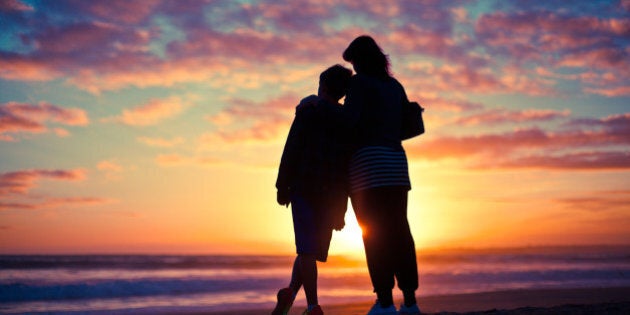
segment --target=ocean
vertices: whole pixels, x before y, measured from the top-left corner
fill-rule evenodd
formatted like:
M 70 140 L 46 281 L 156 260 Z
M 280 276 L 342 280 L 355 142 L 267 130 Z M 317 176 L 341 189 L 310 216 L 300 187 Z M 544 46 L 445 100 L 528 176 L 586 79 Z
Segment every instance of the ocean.
M 273 308 L 276 291 L 288 284 L 293 258 L 288 256 L 210 255 L 2 255 L 0 259 L 0 313 L 117 314 L 146 314 L 199 312 Z M 630 287 L 630 247 L 612 246 L 594 247 L 537 247 L 513 249 L 429 251 L 418 251 L 420 279 L 419 297 L 425 296 L 521 289 Z M 333 255 L 326 264 L 320 264 L 319 279 L 320 304 L 326 305 L 374 300 L 364 260 Z M 296 305 L 305 305 L 303 292 L 299 293 Z M 401 299 L 397 291 L 394 298 Z

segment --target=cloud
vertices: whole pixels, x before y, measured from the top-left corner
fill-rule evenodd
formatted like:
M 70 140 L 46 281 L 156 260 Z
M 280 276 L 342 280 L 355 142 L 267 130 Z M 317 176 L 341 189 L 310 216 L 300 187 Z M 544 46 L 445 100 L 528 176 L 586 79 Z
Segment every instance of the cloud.
M 189 165 L 194 166 L 214 166 L 230 162 L 216 157 L 202 156 L 185 156 L 178 154 L 160 154 L 155 159 L 156 164 L 163 167 L 185 166 Z
M 561 198 L 554 199 L 555 202 L 563 205 L 570 210 L 583 210 L 591 212 L 607 212 L 619 210 L 626 210 L 630 209 L 630 191 L 626 190 L 618 190 L 614 191 L 598 191 L 586 196 L 581 197 Z
M 97 163 L 97 169 L 103 173 L 104 173 L 106 178 L 109 179 L 119 179 L 121 178 L 121 174 L 124 170 L 124 167 L 114 160 L 104 160 Z
M 576 72 L 596 72 L 601 75 L 614 74 L 604 85 L 601 81 L 582 81 L 582 76 L 575 77 L 584 92 L 610 96 L 626 96 L 629 77 L 628 38 L 630 26 L 624 16 L 614 13 L 621 5 L 603 2 L 575 5 L 568 8 L 554 3 L 522 6 L 517 2 L 503 5 L 492 12 L 470 13 L 471 6 L 463 2 L 407 1 L 366 6 L 356 1 L 304 1 L 279 4 L 270 1 L 247 3 L 223 3 L 190 2 L 185 6 L 163 1 L 131 2 L 126 1 L 86 2 L 37 3 L 32 10 L 11 11 L 9 34 L 19 48 L 0 51 L 0 78 L 27 81 L 60 79 L 93 93 L 130 87 L 170 86 L 187 82 L 206 82 L 230 89 L 258 87 L 275 83 L 277 68 L 308 66 L 340 60 L 340 53 L 355 36 L 366 33 L 373 34 L 389 54 L 403 64 L 427 59 L 435 63 L 435 68 L 400 72 L 400 75 L 421 81 L 424 89 L 445 93 L 455 91 L 481 93 L 522 93 L 530 95 L 548 95 L 556 93 L 559 77 L 541 77 L 531 70 L 534 65 L 558 72 L 567 67 Z
M 566 123 L 557 131 L 546 131 L 536 127 L 500 133 L 493 133 L 465 136 L 442 136 L 433 138 L 411 145 L 406 149 L 411 158 L 431 160 L 452 159 L 471 162 L 467 166 L 476 167 L 523 168 L 587 169 L 626 169 L 630 167 L 627 150 L 621 149 L 630 145 L 630 114 L 625 114 L 608 116 L 600 119 L 575 119 Z
M 35 187 L 37 182 L 43 179 L 46 179 L 62 181 L 81 181 L 85 179 L 86 173 L 84 169 L 64 170 L 31 169 L 33 170 L 23 170 L 11 172 L 0 173 L 0 196 L 13 195 L 22 195 L 28 193 L 28 191 Z
M 409 94 L 415 91 L 422 91 L 435 94 L 443 93 L 454 94 L 476 93 L 481 94 L 504 93 L 518 93 L 528 95 L 551 95 L 558 94 L 555 90 L 554 81 L 536 76 L 533 71 L 512 66 L 502 66 L 500 71 L 489 67 L 469 66 L 464 63 L 442 64 L 430 62 L 410 62 L 403 68 L 398 77 L 404 84 Z
M 454 124 L 459 125 L 490 125 L 508 123 L 539 122 L 551 121 L 560 118 L 565 118 L 570 115 L 570 111 L 568 110 L 559 111 L 547 109 L 529 109 L 517 111 L 502 109 L 487 109 L 480 113 L 475 114 L 463 117 L 455 121 Z
M 176 96 L 172 96 L 165 99 L 153 99 L 145 104 L 129 109 L 125 109 L 119 116 L 104 118 L 103 122 L 117 122 L 132 126 L 144 126 L 155 125 L 167 119 L 178 115 L 188 108 L 192 106 L 192 103 L 188 100 Z
M 4 202 L 0 201 L 0 211 L 17 210 L 38 210 L 54 208 L 62 208 L 85 206 L 89 206 L 100 205 L 114 202 L 113 200 L 94 197 L 66 197 L 60 198 L 46 198 L 44 201 L 27 203 L 23 202 Z
M 280 135 L 287 132 L 295 111 L 295 107 L 299 102 L 301 98 L 291 93 L 260 102 L 256 102 L 242 99 L 232 99 L 228 101 L 229 105 L 216 114 L 206 117 L 206 119 L 214 124 L 218 128 L 215 134 L 221 140 L 229 143 L 260 142 L 272 141 L 277 140 Z M 201 141 L 208 143 L 216 140 L 217 138 L 210 139 L 206 137 Z
M 88 206 L 104 204 L 113 202 L 115 200 L 97 197 L 74 196 L 68 197 L 52 197 L 39 194 L 35 195 L 30 194 L 30 191 L 38 186 L 38 182 L 43 180 L 66 181 L 71 181 L 78 182 L 86 179 L 86 171 L 83 169 L 56 170 L 42 169 L 29 169 L 10 172 L 0 173 L 0 210 L 35 210 L 64 207 Z
M 138 136 L 137 141 L 151 147 L 162 147 L 160 148 L 172 147 L 176 146 L 185 142 L 185 139 L 182 137 L 174 137 L 170 139 L 161 138 L 157 137 L 158 138 L 148 137 L 139 137 Z
M 44 102 L 38 104 L 34 104 L 13 102 L 10 102 L 0 105 L 0 139 L 9 140 L 15 140 L 13 134 L 26 133 L 43 133 L 51 131 L 46 125 L 48 123 L 56 123 L 69 126 L 85 126 L 89 124 L 89 118 L 84 110 L 76 108 L 64 108 Z M 70 133 L 67 130 L 59 128 L 53 128 L 52 131 L 59 136 L 66 136 Z
M 497 161 L 490 163 L 482 163 L 477 165 L 478 168 L 526 168 L 582 170 L 630 170 L 630 152 L 583 152 L 581 153 L 574 153 L 555 155 L 543 155 L 519 157 L 503 161 Z
M 530 9 L 513 12 L 495 12 L 482 15 L 477 21 L 475 28 L 476 38 L 486 50 L 497 57 L 505 57 L 521 69 L 526 69 L 529 65 L 547 65 L 550 69 L 565 68 L 582 69 L 582 71 L 596 71 L 614 77 L 614 81 L 610 80 L 604 84 L 598 82 L 583 81 L 583 92 L 607 95 L 628 95 L 625 87 L 630 79 L 628 72 L 623 70 L 630 67 L 630 52 L 627 48 L 630 31 L 630 22 L 625 18 L 578 15 L 559 11 L 555 12 L 548 9 L 538 10 Z
M 454 112 L 458 113 L 472 111 L 481 109 L 485 108 L 483 104 L 461 99 L 451 99 L 439 97 L 418 95 L 413 95 L 418 93 L 413 94 L 409 94 L 408 97 L 410 100 L 414 100 L 420 103 L 421 106 L 428 108 L 433 111 L 436 110 Z
M 158 165 L 163 166 L 175 166 L 184 164 L 189 163 L 189 159 L 178 154 L 162 154 L 157 156 L 155 160 Z
M 0 3 L 0 12 L 5 11 L 3 12 L 16 11 L 31 11 L 35 9 L 33 7 L 18 0 L 6 0 L 1 2 Z

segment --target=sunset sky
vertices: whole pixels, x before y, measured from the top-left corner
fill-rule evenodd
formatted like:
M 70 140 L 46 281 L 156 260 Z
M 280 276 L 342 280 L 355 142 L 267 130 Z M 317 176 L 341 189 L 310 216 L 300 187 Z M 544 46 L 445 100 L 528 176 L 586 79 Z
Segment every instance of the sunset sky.
M 282 149 L 298 100 L 317 91 L 318 74 L 335 63 L 351 67 L 340 55 L 355 36 L 372 35 L 391 59 L 393 74 L 405 86 L 408 96 L 425 106 L 426 135 L 404 142 L 409 159 L 413 190 L 409 194 L 409 218 L 418 249 L 432 248 L 596 244 L 630 244 L 630 1 L 364 1 L 360 0 L 258 1 L 38 1 L 0 0 L 0 253 L 247 253 L 289 254 L 294 251 L 290 211 L 276 204 L 275 180 Z M 332 254 L 361 253 L 358 227 L 350 209 L 347 229 L 333 237 Z

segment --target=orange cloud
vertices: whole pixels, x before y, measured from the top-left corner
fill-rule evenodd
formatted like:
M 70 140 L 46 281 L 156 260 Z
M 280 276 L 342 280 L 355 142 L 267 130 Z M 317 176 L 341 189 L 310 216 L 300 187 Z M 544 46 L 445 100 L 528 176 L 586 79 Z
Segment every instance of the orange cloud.
M 185 139 L 182 137 L 176 137 L 169 139 L 162 138 L 142 137 L 138 137 L 137 139 L 139 142 L 152 147 L 172 147 L 181 144 L 185 142 Z
M 120 179 L 120 175 L 124 170 L 123 166 L 120 165 L 120 164 L 113 160 L 102 160 L 104 161 L 100 161 L 97 165 L 97 169 L 105 174 L 106 179 Z
M 189 159 L 178 154 L 162 154 L 157 156 L 155 160 L 158 165 L 163 166 L 176 166 L 188 163 L 190 162 L 190 159 Z
M 42 179 L 47 179 L 69 181 L 81 181 L 85 179 L 86 173 L 84 169 L 64 170 L 56 170 L 34 169 L 32 170 L 24 170 L 4 173 L 0 173 L 0 196 L 19 194 L 26 194 L 31 189 L 36 186 L 36 182 Z
M 577 209 L 592 212 L 604 212 L 614 210 L 624 210 L 622 209 L 630 210 L 630 191 L 626 190 L 616 190 L 614 191 L 598 191 L 589 196 L 566 198 L 558 198 L 554 200 L 557 203 L 564 205 L 568 209 L 573 210 Z
M 122 114 L 114 117 L 104 118 L 103 121 L 108 122 L 119 122 L 127 125 L 136 126 L 144 126 L 155 125 L 166 119 L 176 116 L 192 105 L 191 101 L 175 96 L 164 99 L 154 99 L 143 105 L 130 109 L 123 110 Z
M 105 204 L 113 202 L 113 200 L 94 197 L 66 197 L 62 198 L 48 198 L 41 202 L 34 203 L 14 202 L 0 202 L 0 211 L 13 210 L 38 210 L 51 208 L 83 206 L 88 206 Z

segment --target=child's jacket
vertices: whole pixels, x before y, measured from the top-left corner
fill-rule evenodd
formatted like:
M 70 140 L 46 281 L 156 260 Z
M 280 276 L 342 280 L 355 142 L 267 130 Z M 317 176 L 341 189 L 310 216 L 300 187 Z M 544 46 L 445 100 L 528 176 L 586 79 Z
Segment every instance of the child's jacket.
M 342 124 L 341 106 L 320 99 L 315 106 L 299 106 L 288 136 L 281 159 L 276 186 L 278 190 L 297 193 L 315 200 L 321 206 L 322 216 L 333 228 L 338 229 L 343 227 L 343 219 L 347 206 L 348 191 L 347 182 L 347 175 L 348 153 L 346 140 L 348 135 Z

